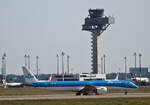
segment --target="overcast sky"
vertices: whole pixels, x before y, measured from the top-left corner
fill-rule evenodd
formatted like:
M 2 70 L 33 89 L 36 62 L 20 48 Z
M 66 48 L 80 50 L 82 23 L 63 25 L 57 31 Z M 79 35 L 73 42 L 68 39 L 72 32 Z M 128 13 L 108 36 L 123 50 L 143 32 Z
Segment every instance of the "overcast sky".
M 23 74 L 21 68 L 24 64 L 24 55 L 28 53 L 31 57 L 31 68 L 34 72 L 36 68 L 35 62 L 35 58 L 38 54 L 39 58 L 40 73 L 56 73 L 56 54 L 60 55 L 63 50 L 65 54 L 65 62 L 67 59 L 66 55 L 70 55 L 70 67 L 72 72 L 91 72 L 91 39 L 90 32 L 86 32 L 81 30 L 84 23 L 84 18 L 87 17 L 89 8 L 104 8 L 106 16 L 114 16 L 116 21 L 115 24 L 111 25 L 102 35 L 101 45 L 101 49 L 102 55 L 106 53 L 106 72 L 118 72 L 120 67 L 120 72 L 124 70 L 124 56 L 127 56 L 127 63 L 128 67 L 134 66 L 134 58 L 133 53 L 136 52 L 142 54 L 142 66 L 146 67 L 150 67 L 150 12 L 149 14 L 150 6 L 150 0 L 0 0 L 0 58 L 5 51 L 7 55 L 7 73 Z M 65 63 L 65 71 L 66 69 L 66 61 Z M 138 58 L 137 60 L 137 67 L 138 65 Z M 1 69 L 1 63 L 0 66 Z

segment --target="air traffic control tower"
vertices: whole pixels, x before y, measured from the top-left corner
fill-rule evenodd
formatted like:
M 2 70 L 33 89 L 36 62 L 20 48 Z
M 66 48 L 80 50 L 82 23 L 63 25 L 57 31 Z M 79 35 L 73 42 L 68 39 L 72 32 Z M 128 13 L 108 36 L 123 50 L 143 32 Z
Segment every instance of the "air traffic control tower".
M 95 74 L 102 74 L 101 63 L 100 47 L 100 43 L 101 35 L 107 28 L 110 24 L 114 24 L 114 18 L 110 16 L 109 17 L 105 16 L 104 15 L 104 9 L 89 9 L 89 14 L 87 18 L 85 18 L 85 22 L 82 26 L 82 30 L 84 31 L 88 31 L 91 32 L 92 39 L 91 43 L 92 41 L 92 50 L 91 48 L 92 52 L 92 73 Z

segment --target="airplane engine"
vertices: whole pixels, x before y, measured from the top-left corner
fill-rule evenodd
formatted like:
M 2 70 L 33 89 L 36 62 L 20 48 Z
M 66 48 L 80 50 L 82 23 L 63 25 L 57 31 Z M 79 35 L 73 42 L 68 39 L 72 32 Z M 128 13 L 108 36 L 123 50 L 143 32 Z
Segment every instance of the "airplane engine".
M 89 85 L 87 85 L 83 88 L 84 87 L 80 87 L 81 91 L 80 89 L 76 94 L 77 96 L 82 94 L 85 95 L 89 95 L 95 93 L 97 95 L 107 93 L 107 87 L 96 87 Z M 79 89 L 79 88 L 78 87 L 78 89 Z
M 101 94 L 106 93 L 107 93 L 107 87 L 97 87 L 99 88 L 95 88 L 97 89 L 97 93 Z

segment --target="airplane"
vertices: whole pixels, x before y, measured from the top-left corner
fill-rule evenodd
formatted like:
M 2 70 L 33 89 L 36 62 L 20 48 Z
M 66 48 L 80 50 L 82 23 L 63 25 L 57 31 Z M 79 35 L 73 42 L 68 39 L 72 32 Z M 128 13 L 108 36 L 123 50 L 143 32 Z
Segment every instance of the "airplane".
M 24 84 L 22 83 L 12 82 L 14 83 L 10 83 L 6 82 L 3 78 L 2 83 L 2 87 L 7 88 L 5 87 L 12 88 L 23 88 L 24 86 Z
M 140 81 L 141 85 L 149 85 L 150 83 L 150 82 L 149 78 L 145 77 L 136 77 L 136 75 L 132 73 L 131 74 L 131 80 L 139 83 Z
M 3 78 L 2 81 L 2 85 L 0 87 L 4 88 L 8 88 L 6 87 L 11 88 L 23 88 L 24 86 L 24 84 L 23 83 L 15 82 L 8 83 L 6 80 L 6 79 Z
M 6 83 L 6 86 L 9 88 L 19 88 L 24 87 L 24 84 L 22 83 Z
M 6 76 L 2 78 L 2 85 L 1 83 L 0 87 L 4 88 L 8 88 L 6 87 L 11 88 L 20 88 L 24 87 L 24 84 L 22 83 L 18 83 L 16 82 L 12 83 L 8 83 L 6 80 Z M 2 73 L 5 71 L 6 73 L 6 70 L 3 66 L 3 64 L 1 69 Z M 1 75 L 4 76 L 3 74 Z
M 137 88 L 139 87 L 130 81 L 124 80 L 108 80 L 86 81 L 40 81 L 34 76 L 32 72 L 27 69 L 26 67 L 22 67 L 23 69 L 24 76 L 26 83 L 31 84 L 35 87 L 49 87 L 49 89 L 54 90 L 68 90 L 77 91 L 76 95 L 81 95 L 82 92 L 83 95 L 87 95 L 91 93 L 100 94 L 106 93 L 107 91 L 107 87 L 115 87 L 132 88 Z

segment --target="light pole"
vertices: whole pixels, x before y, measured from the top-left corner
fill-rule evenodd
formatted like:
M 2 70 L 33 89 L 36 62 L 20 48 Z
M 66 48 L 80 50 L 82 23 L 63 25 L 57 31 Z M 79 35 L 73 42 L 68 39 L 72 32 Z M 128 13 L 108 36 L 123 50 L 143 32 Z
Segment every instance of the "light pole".
M 6 88 L 6 54 L 5 52 L 2 58 L 2 78 L 3 88 Z
M 140 52 L 139 57 L 139 63 L 140 75 L 140 84 L 141 82 L 141 75 L 142 77 L 141 72 L 141 58 L 142 54 Z
M 125 58 L 125 80 L 127 80 L 127 64 L 126 63 L 127 57 L 125 55 L 124 60 Z
M 105 54 L 103 55 L 104 59 L 104 75 L 106 73 L 105 68 L 105 59 L 106 55 Z
M 30 71 L 30 55 L 26 56 L 28 57 L 28 68 Z
M 136 69 L 136 52 L 134 53 L 135 59 L 135 73 L 137 76 Z
M 37 72 L 37 79 L 39 76 L 39 67 L 38 62 L 39 58 L 40 57 L 36 56 L 36 60 Z
M 3 62 L 3 73 L 5 77 L 6 80 L 6 54 L 5 52 L 2 58 Z
M 64 81 L 64 59 L 63 61 L 64 52 L 61 53 L 62 57 L 62 81 Z
M 59 55 L 58 54 L 56 55 L 57 61 L 57 75 L 59 75 Z
M 27 55 L 26 54 L 24 55 L 25 61 L 25 67 L 27 67 Z
M 70 56 L 67 56 L 67 62 L 68 74 L 69 76 L 69 60 Z
M 104 74 L 103 65 L 103 57 L 101 57 L 101 66 L 102 74 Z

